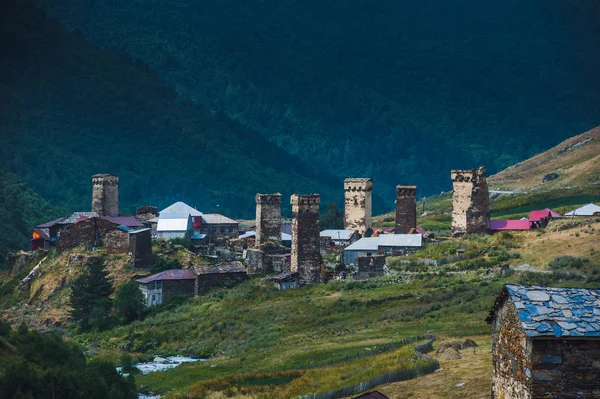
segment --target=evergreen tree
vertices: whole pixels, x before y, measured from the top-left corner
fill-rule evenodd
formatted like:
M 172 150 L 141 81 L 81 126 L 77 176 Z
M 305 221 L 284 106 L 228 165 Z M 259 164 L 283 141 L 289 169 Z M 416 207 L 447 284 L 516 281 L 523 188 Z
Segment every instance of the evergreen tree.
M 325 210 L 323 214 L 320 218 L 320 226 L 321 230 L 330 229 L 342 229 L 344 225 L 344 213 L 338 208 L 336 203 L 332 202 L 327 205 Z
M 129 323 L 143 317 L 145 309 L 145 301 L 136 281 L 130 281 L 120 286 L 116 293 L 114 302 L 114 306 L 118 316 L 126 323 Z
M 102 328 L 111 309 L 111 303 L 109 296 L 113 293 L 113 289 L 108 277 L 108 273 L 105 269 L 105 263 L 103 258 L 99 257 L 94 257 L 89 259 L 88 264 L 88 271 L 77 279 L 72 286 L 71 299 L 71 304 L 72 308 L 71 315 L 75 321 L 77 321 L 83 329 L 88 329 L 92 327 Z

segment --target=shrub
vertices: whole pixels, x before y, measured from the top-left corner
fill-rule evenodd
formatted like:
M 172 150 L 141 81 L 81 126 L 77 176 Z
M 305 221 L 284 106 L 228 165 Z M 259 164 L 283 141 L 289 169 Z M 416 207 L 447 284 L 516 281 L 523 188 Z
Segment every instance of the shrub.
M 558 256 L 547 265 L 553 270 L 572 269 L 581 270 L 589 261 L 589 259 L 585 258 L 569 256 Z

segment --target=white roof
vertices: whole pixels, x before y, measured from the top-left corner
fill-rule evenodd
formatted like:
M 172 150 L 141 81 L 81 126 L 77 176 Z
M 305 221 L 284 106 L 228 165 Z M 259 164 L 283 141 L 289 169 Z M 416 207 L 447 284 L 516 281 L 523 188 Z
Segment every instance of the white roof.
M 166 214 L 189 214 L 192 216 L 203 216 L 202 212 L 199 211 L 183 202 L 179 201 L 164 209 L 159 212 L 159 216 L 163 216 Z
M 203 223 L 210 224 L 237 224 L 238 222 L 234 220 L 220 214 L 204 214 L 203 216 L 202 214 Z
M 362 238 L 344 249 L 346 251 L 370 251 L 368 250 L 376 251 L 380 247 L 422 247 L 422 236 L 419 234 L 383 234 L 377 237 Z
M 572 211 L 565 214 L 565 216 L 593 216 L 594 213 L 599 212 L 600 212 L 600 206 L 591 203 Z
M 157 232 L 165 231 L 163 232 L 172 231 L 188 231 L 189 222 L 189 217 L 184 219 L 178 218 L 173 219 L 167 218 L 159 218 L 157 226 Z
M 282 241 L 291 241 L 292 239 L 292 235 L 282 232 Z
M 330 230 L 325 230 L 320 232 L 320 236 L 323 237 L 329 237 L 334 240 L 343 240 L 345 241 L 350 240 L 354 232 L 353 230 L 333 229 L 328 229 Z
M 256 234 L 255 231 L 247 231 L 246 233 L 239 236 L 240 239 L 255 237 Z M 283 232 L 281 234 L 281 240 L 284 241 L 291 241 L 292 237 L 291 235 Z

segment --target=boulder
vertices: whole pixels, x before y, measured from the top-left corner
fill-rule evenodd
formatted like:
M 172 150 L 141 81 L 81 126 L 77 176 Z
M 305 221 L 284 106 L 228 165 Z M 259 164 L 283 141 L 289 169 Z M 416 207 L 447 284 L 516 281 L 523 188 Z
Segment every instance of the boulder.
M 559 177 L 559 176 L 557 173 L 553 172 L 552 173 L 546 174 L 542 179 L 542 183 L 544 183 L 555 179 Z

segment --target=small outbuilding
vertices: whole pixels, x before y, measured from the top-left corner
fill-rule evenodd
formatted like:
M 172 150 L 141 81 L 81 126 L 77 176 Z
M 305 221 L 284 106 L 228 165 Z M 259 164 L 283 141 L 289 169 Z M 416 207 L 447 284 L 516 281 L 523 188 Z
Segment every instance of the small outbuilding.
M 288 271 L 280 274 L 271 278 L 274 284 L 275 288 L 281 290 L 294 289 L 299 287 L 299 278 L 297 272 Z
M 422 244 L 422 236 L 419 234 L 383 234 L 376 237 L 363 238 L 355 242 L 344 249 L 343 254 L 344 264 L 348 265 L 352 264 L 356 264 L 356 258 L 364 256 L 371 256 L 379 254 L 384 255 L 405 255 L 414 252 L 421 248 Z
M 321 237 L 329 237 L 334 244 L 339 245 L 348 245 L 352 242 L 356 240 L 358 233 L 353 230 L 346 230 L 330 229 L 319 232 Z
M 194 268 L 196 276 L 195 291 L 195 295 L 202 295 L 207 292 L 210 288 L 226 287 L 230 287 L 247 279 L 247 272 L 244 266 L 240 262 L 235 262 L 237 263 L 213 265 L 201 265 Z
M 505 285 L 486 320 L 492 327 L 492 357 L 493 365 L 492 398 L 532 399 L 537 398 L 595 398 L 600 396 L 600 290 Z

